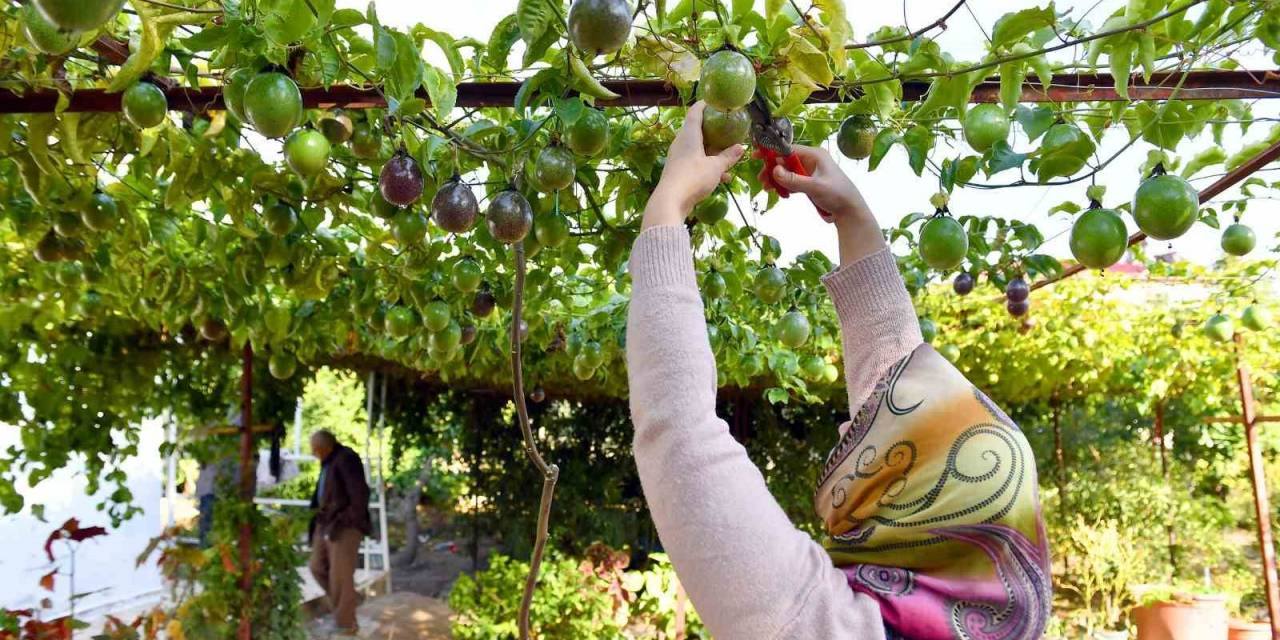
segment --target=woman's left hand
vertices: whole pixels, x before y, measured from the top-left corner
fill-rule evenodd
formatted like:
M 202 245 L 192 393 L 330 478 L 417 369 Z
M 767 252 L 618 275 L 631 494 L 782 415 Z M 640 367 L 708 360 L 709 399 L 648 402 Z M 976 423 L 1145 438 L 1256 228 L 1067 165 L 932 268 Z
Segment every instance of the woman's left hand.
M 740 144 L 732 146 L 716 155 L 706 155 L 701 128 L 705 103 L 699 100 L 689 109 L 682 127 L 670 147 L 660 181 L 651 196 L 644 215 L 643 228 L 682 223 L 697 203 L 711 194 L 719 183 L 730 181 L 728 171 L 743 155 L 745 148 Z

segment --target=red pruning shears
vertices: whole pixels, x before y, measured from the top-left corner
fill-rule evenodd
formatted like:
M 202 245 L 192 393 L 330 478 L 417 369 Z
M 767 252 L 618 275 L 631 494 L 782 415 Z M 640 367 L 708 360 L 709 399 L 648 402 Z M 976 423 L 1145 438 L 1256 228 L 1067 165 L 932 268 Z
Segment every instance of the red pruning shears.
M 809 175 L 799 157 L 792 149 L 793 130 L 790 121 L 785 118 L 774 118 L 769 105 L 762 93 L 757 89 L 752 100 L 746 107 L 752 121 L 751 136 L 756 148 L 752 157 L 764 160 L 764 166 L 758 177 L 766 189 L 775 190 L 783 199 L 792 195 L 788 189 L 776 183 L 773 177 L 774 167 L 779 165 L 796 174 L 803 176 Z M 821 208 L 817 208 L 819 214 L 824 220 L 831 221 L 832 215 Z

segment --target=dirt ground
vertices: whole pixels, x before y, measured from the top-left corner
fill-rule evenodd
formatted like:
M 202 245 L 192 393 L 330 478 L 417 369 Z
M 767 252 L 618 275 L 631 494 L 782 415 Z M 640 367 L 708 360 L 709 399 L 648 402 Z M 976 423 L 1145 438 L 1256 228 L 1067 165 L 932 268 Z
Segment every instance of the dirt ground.
M 459 575 L 472 572 L 472 558 L 466 551 L 466 544 L 460 540 L 455 547 L 439 541 L 431 541 L 422 546 L 414 563 L 407 567 L 392 566 L 392 593 L 373 596 L 360 606 L 357 613 L 360 630 L 359 638 L 370 640 L 404 640 L 411 639 L 434 640 L 451 638 L 450 627 L 452 613 L 447 604 L 448 592 Z M 312 640 L 335 638 L 330 620 L 321 605 L 309 626 L 309 634 Z M 479 567 L 484 568 L 487 556 L 493 545 L 490 541 L 482 541 Z

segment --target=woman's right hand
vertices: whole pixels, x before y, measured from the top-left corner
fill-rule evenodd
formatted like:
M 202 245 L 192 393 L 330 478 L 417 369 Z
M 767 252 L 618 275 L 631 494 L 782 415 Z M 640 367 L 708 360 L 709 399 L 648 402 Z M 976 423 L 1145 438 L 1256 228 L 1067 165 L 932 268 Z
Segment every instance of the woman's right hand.
M 781 165 L 775 166 L 773 177 L 778 184 L 788 190 L 805 194 L 816 206 L 832 215 L 830 222 L 837 223 L 846 222 L 841 218 L 860 218 L 865 221 L 874 219 L 861 193 L 826 150 L 797 144 L 791 147 L 810 175 L 803 176 L 790 171 Z
M 823 149 L 793 144 L 792 149 L 810 175 L 801 176 L 779 165 L 774 168 L 773 178 L 781 186 L 791 191 L 806 194 L 816 207 L 831 214 L 829 221 L 836 225 L 839 238 L 839 249 L 842 264 L 849 264 L 884 247 L 885 243 L 879 226 L 860 192 L 827 151 Z

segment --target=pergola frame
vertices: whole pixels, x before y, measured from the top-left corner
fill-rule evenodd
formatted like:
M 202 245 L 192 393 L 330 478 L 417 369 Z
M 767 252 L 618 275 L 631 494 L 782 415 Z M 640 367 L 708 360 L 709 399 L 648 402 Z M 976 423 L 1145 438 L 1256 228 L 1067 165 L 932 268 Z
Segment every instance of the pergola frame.
M 1224 70 L 1153 73 L 1148 81 L 1135 73 L 1129 80 L 1127 99 L 1114 90 L 1114 77 L 1105 73 L 1055 74 L 1047 88 L 1036 82 L 1024 82 L 1019 102 L 1037 103 L 1147 101 L 1169 100 L 1280 99 L 1280 75 L 1270 71 Z M 1239 373 L 1244 415 L 1225 419 L 1244 423 L 1250 452 L 1251 472 L 1273 636 L 1280 639 L 1280 599 L 1277 595 L 1275 560 L 1271 548 L 1265 479 L 1254 432 L 1255 423 L 1280 419 L 1255 416 L 1247 371 L 1241 363 Z M 601 106 L 656 107 L 682 106 L 686 103 L 678 88 L 660 79 L 604 80 L 603 85 L 621 96 L 617 100 L 596 102 Z M 378 87 L 340 86 L 301 89 L 305 108 L 384 109 L 387 101 Z M 465 82 L 458 85 L 457 108 L 513 107 L 521 82 Z M 221 86 L 181 87 L 167 81 L 162 87 L 172 111 L 196 113 L 225 109 Z M 55 113 L 64 94 L 49 89 L 23 93 L 0 92 L 0 114 Z M 66 92 L 66 113 L 120 112 L 122 95 L 96 88 Z M 250 468 L 253 445 L 251 393 L 253 350 L 246 344 L 243 351 L 241 468 Z M 1200 192 L 1201 205 L 1280 157 L 1279 141 Z M 806 101 L 811 104 L 837 104 L 856 99 L 862 92 L 857 82 L 828 87 L 812 93 Z M 968 98 L 971 103 L 999 102 L 1000 78 L 990 76 L 976 85 Z M 920 101 L 927 95 L 932 82 L 906 79 L 902 81 L 902 101 Z M 251 532 L 246 523 L 241 530 L 240 559 L 244 570 L 245 589 L 249 576 Z M 1084 271 L 1083 265 L 1073 265 L 1057 277 L 1037 282 L 1031 289 L 1039 289 Z M 120 59 L 119 44 L 99 40 L 93 47 L 105 56 Z M 249 639 L 248 614 L 243 612 L 238 637 Z M 243 474 L 245 482 L 241 488 L 242 496 L 251 497 L 250 474 Z M 1128 238 L 1130 247 L 1147 238 L 1141 231 Z M 385 545 L 385 505 L 381 515 Z M 418 96 L 430 102 L 425 90 L 419 89 Z

